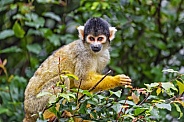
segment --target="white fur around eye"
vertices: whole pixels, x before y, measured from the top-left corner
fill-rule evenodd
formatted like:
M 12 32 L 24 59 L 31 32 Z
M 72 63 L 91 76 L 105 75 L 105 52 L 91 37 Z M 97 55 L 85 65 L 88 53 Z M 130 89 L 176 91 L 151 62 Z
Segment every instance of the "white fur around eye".
M 117 30 L 115 27 L 109 27 L 110 35 L 109 40 L 111 41 L 115 38 L 115 34 Z

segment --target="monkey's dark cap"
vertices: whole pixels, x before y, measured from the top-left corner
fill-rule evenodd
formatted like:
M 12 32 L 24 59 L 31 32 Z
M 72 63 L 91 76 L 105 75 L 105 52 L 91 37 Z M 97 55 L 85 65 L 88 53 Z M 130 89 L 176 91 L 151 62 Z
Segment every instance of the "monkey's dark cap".
M 85 23 L 84 34 L 86 36 L 89 34 L 91 34 L 95 36 L 102 35 L 102 34 L 107 36 L 108 38 L 110 35 L 109 28 L 110 26 L 108 22 L 101 18 L 92 18 L 90 19 Z

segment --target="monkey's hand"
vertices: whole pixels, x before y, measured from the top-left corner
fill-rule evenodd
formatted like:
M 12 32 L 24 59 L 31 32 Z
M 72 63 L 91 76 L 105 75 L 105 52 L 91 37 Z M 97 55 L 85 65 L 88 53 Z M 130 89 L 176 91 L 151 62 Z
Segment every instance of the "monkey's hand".
M 125 86 L 126 88 L 129 87 L 127 88 L 132 88 L 131 84 L 132 80 L 127 76 L 123 74 L 119 75 L 116 76 L 118 76 L 120 80 L 119 81 L 120 85 Z

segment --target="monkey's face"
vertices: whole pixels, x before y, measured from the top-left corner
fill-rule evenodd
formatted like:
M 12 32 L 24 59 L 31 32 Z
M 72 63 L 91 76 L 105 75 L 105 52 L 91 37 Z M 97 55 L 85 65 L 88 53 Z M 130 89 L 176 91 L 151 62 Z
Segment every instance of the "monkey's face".
M 90 48 L 91 51 L 95 53 L 98 53 L 109 48 L 109 43 L 114 39 L 116 30 L 115 27 L 111 27 L 108 22 L 104 20 L 101 18 L 91 18 L 86 22 L 84 26 L 79 26 L 78 29 L 80 39 L 81 39 L 87 48 Z
M 103 45 L 107 42 L 107 39 L 105 35 L 102 35 L 94 36 L 90 34 L 86 37 L 86 41 L 89 45 L 91 50 L 96 53 L 101 51 L 103 49 Z

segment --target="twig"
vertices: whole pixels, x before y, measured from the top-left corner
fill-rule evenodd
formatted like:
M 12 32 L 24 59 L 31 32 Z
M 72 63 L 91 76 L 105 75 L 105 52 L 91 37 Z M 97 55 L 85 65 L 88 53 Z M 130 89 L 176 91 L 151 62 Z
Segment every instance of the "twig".
M 77 99 L 79 95 L 79 91 L 81 86 L 82 80 L 80 80 L 80 82 L 77 93 L 76 97 Z M 76 100 L 77 106 L 79 101 L 80 100 Z
M 150 93 L 148 93 L 148 95 L 144 98 L 146 99 L 144 99 L 138 104 L 136 105 L 141 105 L 147 100 L 150 95 Z
M 111 73 L 111 70 L 109 70 L 97 83 L 92 87 L 88 90 L 90 92 L 95 89 L 100 82 L 103 81 L 103 80 L 107 75 Z M 78 102 L 87 95 L 83 94 L 78 100 Z

